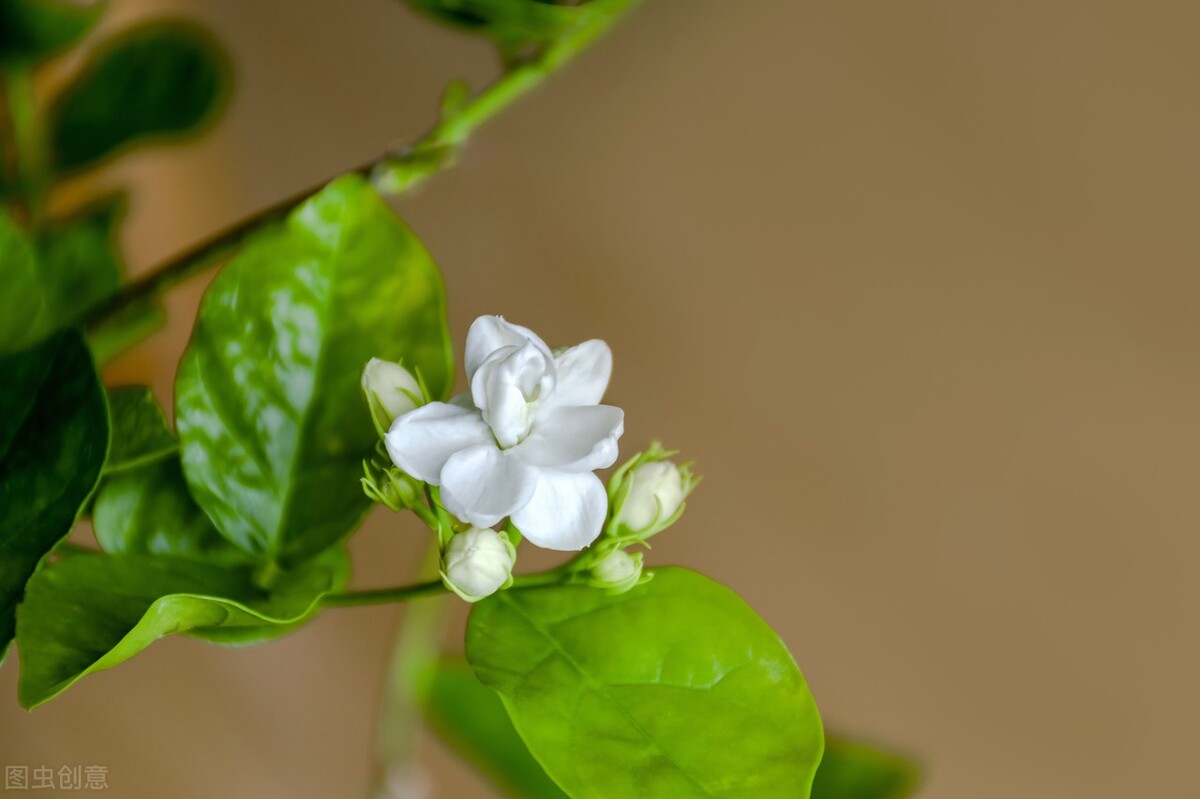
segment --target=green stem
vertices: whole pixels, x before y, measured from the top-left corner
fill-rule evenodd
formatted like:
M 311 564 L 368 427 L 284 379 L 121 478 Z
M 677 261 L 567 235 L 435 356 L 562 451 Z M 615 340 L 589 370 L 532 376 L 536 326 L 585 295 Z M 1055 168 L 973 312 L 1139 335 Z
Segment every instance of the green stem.
M 15 66 L 3 71 L 4 93 L 11 130 L 11 145 L 14 151 L 14 164 L 16 191 L 23 199 L 30 226 L 35 229 L 40 226 L 47 185 L 47 173 L 41 121 L 37 106 L 31 72 L 26 66 Z
M 549 571 L 515 576 L 513 584 L 508 590 L 516 590 L 561 584 L 570 572 L 563 566 Z
M 348 592 L 326 595 L 322 601 L 323 605 L 329 607 L 349 607 L 396 603 L 441 594 L 449 591 L 439 579 L 424 582 L 390 588 Z M 515 576 L 514 581 L 508 590 L 518 590 L 562 583 L 570 572 L 561 567 L 549 571 Z
M 407 191 L 430 176 L 453 164 L 458 151 L 476 130 L 565 65 L 611 27 L 637 0 L 591 0 L 578 26 L 545 48 L 535 57 L 515 65 L 474 97 L 456 106 L 444 108 L 441 121 L 411 145 L 350 170 L 354 174 L 370 176 L 381 193 L 397 195 Z M 94 331 L 133 303 L 166 290 L 229 256 L 252 234 L 263 226 L 280 219 L 329 182 L 322 181 L 239 222 L 167 262 L 130 284 L 90 314 L 85 324 Z
M 350 592 L 326 595 L 322 601 L 323 605 L 330 607 L 348 607 L 396 603 L 424 597 L 437 595 L 448 591 L 439 579 L 398 587 Z
M 395 795 L 394 786 L 418 777 L 418 733 L 421 717 L 421 700 L 425 690 L 425 681 L 439 658 L 442 633 L 448 614 L 450 594 L 443 594 L 434 601 L 411 604 L 404 610 L 401 623 L 396 631 L 379 705 L 372 782 L 368 795 L 374 799 L 383 799 Z M 430 544 L 418 572 L 419 576 L 437 575 L 440 549 L 435 538 Z
M 10 91 L 6 80 L 0 78 L 0 202 L 7 201 L 16 190 L 19 179 L 18 166 L 16 162 L 16 145 L 11 112 L 9 108 Z

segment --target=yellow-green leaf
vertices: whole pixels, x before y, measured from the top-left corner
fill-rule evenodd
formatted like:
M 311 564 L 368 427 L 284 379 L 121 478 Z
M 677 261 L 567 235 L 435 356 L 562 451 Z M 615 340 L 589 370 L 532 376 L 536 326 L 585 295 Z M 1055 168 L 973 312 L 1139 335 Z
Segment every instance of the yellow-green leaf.
M 578 585 L 503 591 L 474 606 L 467 630 L 467 657 L 482 682 L 498 692 L 518 733 L 554 781 L 575 799 L 633 799 L 637 797 L 795 799 L 807 798 L 822 751 L 822 729 L 817 707 L 790 653 L 769 626 L 731 590 L 692 571 L 673 568 L 656 570 L 653 580 L 620 596 Z

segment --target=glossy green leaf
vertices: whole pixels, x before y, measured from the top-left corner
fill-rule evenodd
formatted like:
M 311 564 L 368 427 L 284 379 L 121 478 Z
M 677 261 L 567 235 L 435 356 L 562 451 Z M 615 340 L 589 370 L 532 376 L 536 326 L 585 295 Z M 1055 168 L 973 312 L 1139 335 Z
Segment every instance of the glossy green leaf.
M 202 28 L 182 21 L 154 21 L 123 32 L 101 46 L 83 67 L 80 76 L 55 100 L 50 113 L 50 138 L 54 164 L 60 172 L 76 171 L 139 139 L 176 137 L 193 131 L 213 119 L 228 92 L 229 70 L 224 52 Z
M 904 799 L 912 795 L 918 785 L 920 774 L 915 764 L 897 756 L 868 746 L 837 737 L 829 737 L 826 741 L 826 749 L 813 786 L 812 799 Z
M 250 567 L 232 568 L 179 557 L 135 555 L 75 555 L 39 571 L 30 581 L 18 612 L 17 637 L 21 660 L 18 696 L 22 705 L 30 709 L 53 698 L 82 677 L 118 665 L 167 634 L 186 633 L 217 642 L 247 644 L 287 632 L 309 619 L 318 609 L 320 597 L 346 582 L 345 554 L 340 549 L 313 560 L 293 572 L 282 573 L 269 593 L 254 587 Z
M 95 24 L 101 14 L 105 4 L 101 2 L 80 3 L 75 0 L 0 0 L 0 66 L 28 63 L 47 57 L 78 40 Z
M 45 299 L 38 268 L 36 250 L 26 235 L 7 215 L 0 211 L 0 285 L 4 286 L 0 293 L 0 353 L 16 351 L 31 343 L 45 313 Z
M 549 778 L 518 736 L 497 694 L 479 681 L 466 663 L 455 660 L 444 660 L 428 671 L 423 692 L 425 713 L 432 726 L 444 740 L 488 777 L 505 795 L 514 799 L 565 799 L 567 795 Z
M 50 338 L 33 349 L 0 359 L 0 518 L 0 654 L 12 640 L 15 608 L 29 579 L 49 551 L 67 535 L 95 485 L 106 456 L 109 434 L 104 392 L 81 337 L 73 331 Z
M 112 443 L 104 471 L 109 474 L 139 467 L 167 458 L 179 450 L 178 443 L 168 425 L 163 411 L 148 386 L 123 386 L 108 389 L 108 397 L 112 427 Z
M 190 636 L 218 644 L 238 646 L 252 645 L 276 639 L 292 632 L 308 623 L 319 610 L 319 599 L 327 594 L 344 590 L 350 579 L 350 563 L 345 546 L 338 544 L 287 571 L 275 573 L 269 595 L 269 601 L 258 610 L 270 617 L 257 624 L 223 624 L 197 628 L 188 632 Z M 308 607 L 308 613 L 300 613 L 300 607 Z M 256 575 L 262 571 L 261 566 L 256 568 Z
M 363 458 L 371 457 L 377 438 L 359 389 L 361 369 L 372 356 L 401 361 L 420 370 L 432 394 L 443 397 L 450 384 L 451 360 L 441 279 L 429 255 L 365 180 L 351 175 L 337 180 L 297 209 L 284 224 L 264 231 L 224 268 L 204 298 L 192 340 L 180 364 L 176 386 L 176 424 L 182 447 L 183 468 L 193 495 L 224 535 L 241 548 L 265 559 L 294 562 L 325 548 L 351 531 L 369 505 L 359 486 Z
M 815 703 L 790 653 L 767 624 L 732 591 L 692 571 L 674 568 L 656 570 L 653 581 L 617 596 L 583 586 L 562 586 L 502 592 L 474 606 L 467 628 L 467 656 L 482 682 L 498 691 L 517 730 L 549 775 L 574 799 L 614 799 L 655 796 L 804 799 L 807 795 L 822 752 L 822 727 Z
M 177 457 L 168 458 L 106 478 L 97 494 L 92 513 L 95 535 L 102 549 L 108 553 L 169 555 L 210 562 L 248 563 L 248 556 L 221 536 L 189 494 Z
M 121 194 L 96 203 L 65 219 L 52 223 L 37 238 L 40 280 L 46 297 L 46 314 L 40 334 L 49 333 L 56 327 L 73 323 L 83 314 L 116 291 L 121 283 L 123 269 L 116 242 L 117 227 L 124 216 L 126 204 Z

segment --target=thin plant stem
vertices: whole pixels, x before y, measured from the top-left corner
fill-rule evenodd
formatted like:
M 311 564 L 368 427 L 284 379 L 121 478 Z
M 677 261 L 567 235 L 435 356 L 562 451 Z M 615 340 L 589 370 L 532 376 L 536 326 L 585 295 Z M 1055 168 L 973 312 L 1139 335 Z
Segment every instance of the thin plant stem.
M 328 594 L 321 601 L 322 605 L 329 607 L 350 607 L 397 603 L 441 594 L 449 591 L 439 579 L 396 587 Z M 515 576 L 513 584 L 506 590 L 519 590 L 563 583 L 570 572 L 562 568 L 542 572 Z
M 420 598 L 439 595 L 448 591 L 439 579 L 391 588 L 367 590 L 328 594 L 321 601 L 322 605 L 329 607 L 349 607 L 395 603 Z
M 477 95 L 460 103 L 444 105 L 442 118 L 434 127 L 410 145 L 353 168 L 350 172 L 371 178 L 382 193 L 396 195 L 406 192 L 430 176 L 453 164 L 458 151 L 474 132 L 501 111 L 525 95 L 570 61 L 607 30 L 638 0 L 592 0 L 590 13 L 582 17 L 580 25 L 549 45 L 534 57 L 515 64 Z M 293 195 L 240 221 L 164 263 L 132 283 L 90 313 L 84 325 L 93 331 L 136 302 L 160 293 L 230 256 L 247 238 L 261 227 L 281 219 L 326 184 L 327 180 Z
M 449 594 L 443 594 L 435 600 L 410 604 L 404 610 L 394 638 L 378 706 L 372 783 L 367 795 L 373 799 L 385 799 L 404 794 L 403 787 L 415 783 L 420 784 L 423 778 L 417 756 L 417 733 L 421 718 L 421 701 L 426 682 L 440 655 L 442 633 L 448 617 Z M 440 549 L 438 540 L 433 538 L 418 569 L 418 576 L 426 577 L 437 574 Z
M 47 187 L 46 168 L 41 118 L 35 96 L 32 74 L 27 66 L 14 66 L 3 71 L 4 96 L 10 132 L 9 143 L 14 152 L 12 165 L 14 176 L 14 189 L 22 201 L 29 225 L 36 230 L 41 225 L 44 197 Z

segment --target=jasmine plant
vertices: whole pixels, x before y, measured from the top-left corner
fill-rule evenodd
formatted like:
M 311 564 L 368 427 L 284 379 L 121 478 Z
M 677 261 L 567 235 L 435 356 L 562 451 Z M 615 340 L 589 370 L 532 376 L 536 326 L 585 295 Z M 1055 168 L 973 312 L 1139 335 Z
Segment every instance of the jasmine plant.
M 0 200 L 0 654 L 15 640 L 20 662 L 18 700 L 31 710 L 59 696 L 82 678 L 119 665 L 167 634 L 227 645 L 260 644 L 295 631 L 328 609 L 413 601 L 390 672 L 420 678 L 388 682 L 375 794 L 383 796 L 416 773 L 399 690 L 423 707 L 426 720 L 510 797 L 681 797 L 875 799 L 908 795 L 916 780 L 910 763 L 825 734 L 813 695 L 786 645 L 734 591 L 690 569 L 646 564 L 648 541 L 679 522 L 699 478 L 675 453 L 653 443 L 619 463 L 626 411 L 603 403 L 614 355 L 601 338 L 556 350 L 534 332 L 483 309 L 467 335 L 462 362 L 469 390 L 452 397 L 456 369 L 442 280 L 433 257 L 387 202 L 453 164 L 476 129 L 564 66 L 628 12 L 634 0 L 407 0 L 431 19 L 494 41 L 503 68 L 493 84 L 473 92 L 457 81 L 448 87 L 437 120 L 424 136 L 256 214 L 134 280 L 126 280 L 115 237 L 126 199 L 117 192 L 60 215 L 49 201 L 62 180 L 145 143 L 197 134 L 218 119 L 232 75 L 218 42 L 191 22 L 155 19 L 96 43 L 73 78 L 54 97 L 41 97 L 33 77 L 46 63 L 90 34 L 105 5 L 57 0 L 0 0 Z M 159 297 L 185 278 L 218 266 L 177 369 L 172 425 L 147 386 L 104 386 L 98 367 L 152 333 L 164 319 Z M 396 586 L 366 589 L 353 586 L 346 542 L 373 506 L 415 515 L 429 530 L 430 569 L 398 564 Z M 433 654 L 438 602 L 471 602 L 463 659 Z M 530 546 L 569 553 L 552 569 L 522 572 L 520 550 Z M 94 545 L 67 542 L 80 519 L 90 520 Z

